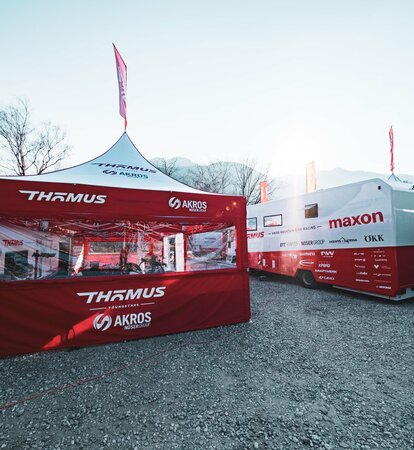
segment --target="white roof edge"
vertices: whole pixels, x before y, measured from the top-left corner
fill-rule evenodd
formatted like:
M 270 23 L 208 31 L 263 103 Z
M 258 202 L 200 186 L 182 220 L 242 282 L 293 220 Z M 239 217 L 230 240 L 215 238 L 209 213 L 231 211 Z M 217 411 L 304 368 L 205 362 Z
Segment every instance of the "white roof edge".
M 290 195 L 286 197 L 277 198 L 269 201 L 265 203 L 259 203 L 255 205 L 247 205 L 250 206 L 254 206 L 265 205 L 274 202 L 285 200 L 296 199 L 296 198 L 319 193 L 320 192 L 327 192 L 339 189 L 338 188 L 356 185 L 361 185 L 369 183 L 378 183 L 394 191 L 412 191 L 414 194 L 414 185 L 410 183 L 400 182 L 392 182 L 384 180 L 380 178 L 370 178 L 372 179 L 363 180 L 355 182 L 331 187 L 327 188 L 318 189 L 312 192 L 305 192 L 295 195 Z

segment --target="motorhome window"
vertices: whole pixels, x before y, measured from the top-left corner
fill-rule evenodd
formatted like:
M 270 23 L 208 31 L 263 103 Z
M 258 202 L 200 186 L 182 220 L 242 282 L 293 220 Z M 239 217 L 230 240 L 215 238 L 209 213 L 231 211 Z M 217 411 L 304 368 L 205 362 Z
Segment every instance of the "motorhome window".
M 283 225 L 282 216 L 282 214 L 276 214 L 278 215 L 266 216 L 263 219 L 263 223 L 264 227 L 268 227 L 281 226 Z
M 247 231 L 256 231 L 257 229 L 257 218 L 247 218 Z
M 62 220 L 54 219 L 22 219 L 0 218 L 0 281 L 27 280 L 38 280 L 56 278 L 157 274 L 167 272 L 184 272 L 229 269 L 237 267 L 237 253 L 236 228 L 234 224 L 225 222 L 203 223 L 128 221 L 96 221 L 81 219 Z
M 318 216 L 318 205 L 316 202 L 315 204 L 311 204 L 305 205 L 305 218 L 317 218 Z

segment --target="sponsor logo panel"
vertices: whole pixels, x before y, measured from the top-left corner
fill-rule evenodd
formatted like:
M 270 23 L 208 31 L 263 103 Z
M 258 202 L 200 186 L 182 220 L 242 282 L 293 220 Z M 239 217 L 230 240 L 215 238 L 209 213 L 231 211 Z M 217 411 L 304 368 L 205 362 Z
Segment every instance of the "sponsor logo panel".
M 292 228 L 288 228 L 280 230 L 276 230 L 269 234 L 275 235 L 291 233 L 298 232 L 308 231 L 317 229 L 323 227 L 319 225 L 312 225 L 310 226 L 296 227 Z
M 384 222 L 383 212 L 379 211 L 377 212 L 367 213 L 359 215 L 351 216 L 329 220 L 329 226 L 331 229 L 334 228 L 351 227 L 359 225 L 367 225 L 373 223 Z
M 311 260 L 301 260 L 300 262 L 299 260 L 299 265 L 306 267 L 314 266 L 315 262 Z
M 149 174 L 153 174 L 157 172 L 155 169 L 147 168 L 139 166 L 134 166 L 125 164 L 111 163 L 95 163 L 97 162 L 91 164 L 103 169 L 102 173 L 106 175 L 116 176 L 125 176 L 130 178 L 149 179 Z
M 378 234 L 376 235 L 365 235 L 364 238 L 365 242 L 384 242 L 384 239 L 383 234 Z
M 299 245 L 299 242 L 297 241 L 293 241 L 291 242 L 281 242 L 280 245 L 281 248 L 286 247 L 295 247 Z
M 347 238 L 341 237 L 340 239 L 330 240 L 329 239 L 329 243 L 349 244 L 352 242 L 356 242 L 359 240 L 355 238 Z
M 259 238 L 263 238 L 264 236 L 264 231 L 260 231 L 262 232 L 248 232 L 247 234 L 247 238 L 250 239 Z
M 207 201 L 193 200 L 182 200 L 176 197 L 171 197 L 168 202 L 169 207 L 175 210 L 179 210 L 182 209 L 186 210 L 190 212 L 206 212 L 208 206 Z
M 98 313 L 93 322 L 93 327 L 96 331 L 103 332 L 115 328 L 122 328 L 127 331 L 151 326 L 152 320 L 152 312 L 143 310 L 150 305 L 154 305 L 158 299 L 164 297 L 166 290 L 166 286 L 152 287 L 93 291 L 77 292 L 78 297 L 84 300 L 90 311 L 96 311 L 103 310 L 106 312 Z M 124 309 L 128 308 L 129 312 L 117 313 L 111 312 Z M 130 309 L 134 309 L 133 313 Z
M 95 329 L 98 330 L 105 331 L 110 327 L 112 323 L 112 317 L 104 314 L 99 314 L 94 320 L 93 324 Z
M 76 294 L 80 297 L 85 297 L 87 304 L 93 303 L 108 302 L 122 301 L 146 299 L 159 298 L 164 296 L 166 288 L 166 286 L 160 286 L 158 287 L 144 288 L 101 291 L 79 292 Z
M 22 246 L 24 242 L 23 241 L 23 240 L 4 239 L 3 239 L 4 246 L 8 247 L 9 246 Z
M 33 201 L 58 202 L 76 203 L 97 204 L 102 204 L 106 202 L 107 195 L 99 194 L 88 194 L 82 193 L 41 191 L 18 190 L 20 193 L 28 196 L 26 200 Z
M 120 314 L 113 317 L 103 314 L 99 314 L 94 320 L 93 325 L 95 330 L 102 331 L 106 331 L 110 328 L 121 327 L 125 330 L 131 330 L 141 328 L 149 327 L 151 323 L 151 312 L 140 312 L 138 313 Z
M 315 272 L 320 273 L 324 273 L 337 274 L 337 270 L 333 269 L 315 269 Z
M 301 241 L 301 245 L 305 246 L 316 245 L 323 245 L 325 241 L 325 239 L 318 239 L 316 240 L 307 240 Z

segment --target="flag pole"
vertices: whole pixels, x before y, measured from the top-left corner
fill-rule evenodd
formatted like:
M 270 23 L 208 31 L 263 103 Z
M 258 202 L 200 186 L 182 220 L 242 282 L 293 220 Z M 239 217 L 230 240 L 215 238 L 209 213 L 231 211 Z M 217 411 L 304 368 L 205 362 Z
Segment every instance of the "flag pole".
M 390 170 L 393 175 L 394 173 L 395 166 L 394 163 L 394 140 L 393 129 L 392 124 L 389 131 L 390 149 Z

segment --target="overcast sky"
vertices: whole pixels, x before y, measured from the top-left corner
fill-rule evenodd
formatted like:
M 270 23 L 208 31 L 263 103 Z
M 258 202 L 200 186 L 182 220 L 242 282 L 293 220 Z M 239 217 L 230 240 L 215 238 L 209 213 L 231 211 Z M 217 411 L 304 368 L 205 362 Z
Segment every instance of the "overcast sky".
M 308 161 L 315 160 L 317 169 L 344 168 L 388 173 L 389 169 L 389 127 L 394 127 L 396 173 L 414 174 L 414 25 L 414 1 L 317 1 L 216 0 L 168 1 L 45 1 L 0 0 L 2 60 L 0 74 L 0 105 L 4 106 L 23 96 L 29 100 L 36 120 L 49 120 L 65 129 L 73 149 L 66 166 L 92 159 L 107 150 L 123 133 L 123 120 L 118 113 L 118 90 L 112 42 L 116 44 L 128 67 L 128 134 L 146 158 L 183 156 L 199 163 L 255 157 L 262 166 L 269 166 L 273 176 L 303 172 Z

